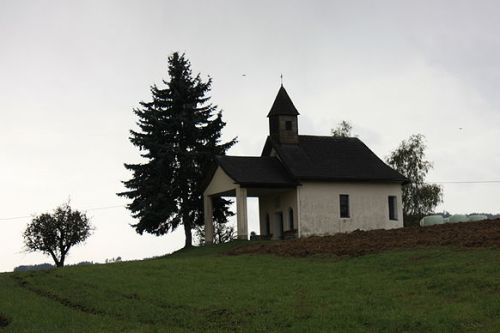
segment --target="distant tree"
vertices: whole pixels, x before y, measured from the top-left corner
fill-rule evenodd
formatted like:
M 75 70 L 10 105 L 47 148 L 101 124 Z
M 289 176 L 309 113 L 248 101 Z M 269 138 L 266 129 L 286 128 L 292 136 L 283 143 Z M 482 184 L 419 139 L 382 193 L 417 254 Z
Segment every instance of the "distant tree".
M 409 179 L 409 183 L 403 186 L 402 200 L 403 202 L 403 212 L 406 217 L 417 219 L 432 212 L 439 203 L 442 202 L 442 188 L 436 184 L 429 184 L 425 182 L 426 175 L 432 167 L 432 163 L 425 159 L 425 152 L 426 146 L 424 142 L 424 136 L 420 134 L 410 135 L 410 137 L 406 142 L 404 139 L 400 145 L 387 159 L 387 163 Z
M 122 260 L 123 259 L 119 256 L 115 258 L 105 259 L 105 262 L 106 264 L 113 263 L 121 262 Z
M 27 227 L 24 233 L 24 243 L 27 250 L 32 252 L 39 251 L 51 256 L 56 266 L 60 267 L 64 266 L 65 260 L 71 247 L 83 242 L 90 236 L 93 229 L 86 214 L 77 210 L 73 210 L 68 202 L 56 208 L 52 214 L 46 213 L 36 216 Z
M 223 155 L 235 143 L 236 139 L 221 143 L 221 132 L 225 125 L 222 119 L 222 113 L 216 106 L 209 103 L 210 98 L 208 94 L 211 88 L 212 80 L 202 81 L 199 74 L 193 78 L 190 62 L 182 55 L 175 52 L 168 59 L 168 68 L 169 80 L 162 82 L 166 85 L 162 90 L 155 85 L 151 86 L 152 102 L 140 102 L 141 108 L 133 110 L 139 119 L 138 124 L 140 131 L 131 131 L 130 141 L 141 150 L 146 163 L 132 164 L 124 164 L 133 174 L 132 179 L 123 182 L 128 191 L 117 194 L 133 200 L 127 207 L 138 221 L 133 226 L 138 233 L 148 232 L 157 235 L 162 235 L 174 230 L 180 225 L 184 226 L 186 248 L 192 246 L 192 230 L 195 226 L 202 225 L 204 220 L 203 213 L 202 182 L 210 165 L 214 160 L 215 155 Z M 214 201 L 214 220 L 225 220 L 233 214 L 228 207 L 230 201 L 219 198 Z
M 335 137 L 352 137 L 352 125 L 347 121 L 343 120 L 338 124 L 337 128 L 331 130 L 331 135 Z
M 443 212 L 434 212 L 438 215 L 440 215 L 444 218 L 447 218 L 451 216 L 452 214 L 449 212 L 445 210 L 441 211 Z

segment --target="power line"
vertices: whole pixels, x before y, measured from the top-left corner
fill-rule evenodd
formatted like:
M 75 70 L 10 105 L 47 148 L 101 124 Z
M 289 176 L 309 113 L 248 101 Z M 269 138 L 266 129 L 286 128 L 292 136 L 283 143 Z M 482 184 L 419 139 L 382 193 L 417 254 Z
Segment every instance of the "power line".
M 85 211 L 90 211 L 103 210 L 117 208 L 121 208 L 126 206 L 124 205 L 115 205 L 111 206 L 107 206 L 95 207 L 87 209 L 82 209 Z M 0 221 L 6 221 L 22 219 L 28 218 L 32 218 L 34 216 L 32 215 L 26 215 L 24 216 L 19 216 L 3 218 L 0 218 Z
M 103 210 L 107 209 L 118 208 L 125 207 L 125 205 L 116 205 L 112 206 L 97 207 L 86 209 L 84 210 L 88 211 Z
M 481 184 L 496 183 L 500 183 L 500 180 L 486 180 L 482 181 L 444 181 L 438 182 L 440 181 L 434 181 L 428 183 L 447 184 Z
M 22 216 L 12 217 L 4 218 L 0 218 L 0 221 L 5 221 L 14 220 L 28 218 L 33 217 L 30 215 L 26 215 L 28 216 Z
M 483 180 L 479 181 L 432 181 L 428 183 L 443 184 L 485 184 L 500 183 L 500 180 Z M 114 206 L 109 206 L 95 207 L 87 209 L 83 209 L 86 211 L 107 210 L 105 209 L 121 208 L 126 206 L 124 205 L 112 205 Z M 0 218 L 0 221 L 5 221 L 16 220 L 21 219 L 30 218 L 34 215 L 27 215 L 23 216 L 19 216 L 4 218 Z

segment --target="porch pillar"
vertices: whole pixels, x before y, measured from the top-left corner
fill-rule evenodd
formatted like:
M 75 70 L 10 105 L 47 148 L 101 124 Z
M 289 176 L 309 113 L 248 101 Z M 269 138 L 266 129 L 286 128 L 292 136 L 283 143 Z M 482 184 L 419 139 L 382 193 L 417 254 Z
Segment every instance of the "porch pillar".
M 242 239 L 247 240 L 248 238 L 248 229 L 247 206 L 247 189 L 245 188 L 237 187 L 236 190 L 237 222 L 237 233 L 238 239 Z
M 205 243 L 208 244 L 212 244 L 213 242 L 214 229 L 213 222 L 213 210 L 212 197 L 208 195 L 203 195 L 204 201 L 204 209 L 205 231 Z

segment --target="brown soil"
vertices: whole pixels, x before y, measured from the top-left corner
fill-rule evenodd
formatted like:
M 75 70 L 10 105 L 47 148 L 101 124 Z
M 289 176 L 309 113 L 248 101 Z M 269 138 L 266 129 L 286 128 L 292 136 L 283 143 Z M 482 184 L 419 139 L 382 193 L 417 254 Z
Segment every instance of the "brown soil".
M 393 249 L 399 249 L 419 247 L 444 246 L 453 246 L 474 248 L 483 247 L 489 247 L 500 248 L 500 219 L 487 221 L 447 224 L 423 227 L 411 227 L 389 230 L 355 231 L 351 233 L 319 237 L 319 236 L 276 242 L 250 244 L 230 250 L 229 255 L 247 254 L 272 254 L 284 256 L 295 256 L 302 257 L 312 255 L 358 256 Z
M 2 328 L 8 326 L 10 322 L 10 320 L 4 316 L 5 315 L 0 314 L 0 328 Z

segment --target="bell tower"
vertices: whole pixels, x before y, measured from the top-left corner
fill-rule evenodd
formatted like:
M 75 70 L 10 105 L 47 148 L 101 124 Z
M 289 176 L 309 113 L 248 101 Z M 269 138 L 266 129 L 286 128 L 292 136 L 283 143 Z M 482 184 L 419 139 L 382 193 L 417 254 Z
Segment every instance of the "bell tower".
M 298 144 L 298 121 L 297 117 L 299 114 L 282 84 L 281 86 L 270 111 L 267 116 L 269 119 L 269 132 L 272 139 L 278 143 L 283 144 Z

